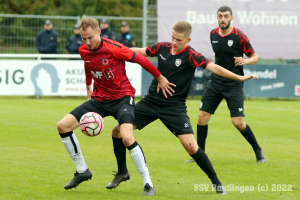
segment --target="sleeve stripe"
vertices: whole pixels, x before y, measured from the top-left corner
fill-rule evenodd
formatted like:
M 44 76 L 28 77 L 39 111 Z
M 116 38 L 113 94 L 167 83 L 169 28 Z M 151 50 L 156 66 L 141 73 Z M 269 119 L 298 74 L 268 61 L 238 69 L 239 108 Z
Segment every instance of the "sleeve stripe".
M 134 60 L 135 56 L 135 52 L 133 52 L 133 55 L 130 61 L 128 62 L 132 62 Z

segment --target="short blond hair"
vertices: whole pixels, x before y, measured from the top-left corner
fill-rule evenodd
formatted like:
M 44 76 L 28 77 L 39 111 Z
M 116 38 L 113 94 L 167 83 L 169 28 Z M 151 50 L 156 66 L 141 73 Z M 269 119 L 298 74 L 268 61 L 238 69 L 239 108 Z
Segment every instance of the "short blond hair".
M 97 31 L 99 28 L 99 23 L 97 19 L 88 17 L 83 17 L 81 20 L 80 24 L 79 25 L 79 29 L 82 29 L 84 31 L 89 27 L 90 27 L 95 31 Z
M 172 29 L 173 27 L 173 30 L 179 33 L 183 33 L 186 35 L 184 36 L 190 37 L 190 36 L 192 32 L 192 28 L 191 24 L 185 21 L 176 21 L 178 22 L 174 23 Z

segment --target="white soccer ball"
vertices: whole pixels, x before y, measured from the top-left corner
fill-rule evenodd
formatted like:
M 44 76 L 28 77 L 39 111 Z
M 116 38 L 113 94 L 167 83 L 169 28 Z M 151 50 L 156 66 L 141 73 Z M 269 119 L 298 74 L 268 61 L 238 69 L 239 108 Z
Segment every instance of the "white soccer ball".
M 99 135 L 102 131 L 104 127 L 104 121 L 103 119 L 98 113 L 94 112 L 88 112 L 83 115 L 80 120 L 80 128 L 85 135 L 92 137 Z

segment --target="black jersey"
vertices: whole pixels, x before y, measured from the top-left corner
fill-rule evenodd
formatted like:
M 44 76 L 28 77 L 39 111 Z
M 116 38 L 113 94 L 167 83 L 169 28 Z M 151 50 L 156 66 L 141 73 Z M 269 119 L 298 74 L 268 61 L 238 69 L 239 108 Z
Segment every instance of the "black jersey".
M 196 67 L 201 67 L 204 69 L 211 62 L 201 54 L 197 52 L 190 46 L 186 46 L 182 51 L 175 55 L 171 55 L 172 49 L 171 43 L 165 42 L 160 42 L 147 47 L 146 50 L 147 55 L 152 56 L 157 56 L 158 60 L 158 69 L 163 76 L 167 78 L 169 82 L 173 83 L 177 86 L 174 88 L 175 92 L 172 96 L 168 96 L 167 100 L 161 91 L 157 94 L 157 89 L 158 81 L 154 78 L 149 88 L 148 95 L 149 98 L 157 102 L 170 104 L 171 103 L 176 104 L 174 103 L 184 104 L 188 95 L 193 77 L 195 72 Z
M 210 38 L 212 47 L 215 54 L 215 63 L 238 75 L 244 75 L 243 70 L 243 66 L 235 66 L 234 61 L 234 57 L 243 57 L 244 52 L 248 58 L 255 53 L 247 37 L 243 32 L 238 29 L 234 27 L 232 31 L 226 36 L 221 36 L 219 33 L 219 27 L 211 31 Z M 221 77 L 215 74 L 211 75 L 212 84 L 217 83 L 220 85 L 227 87 L 243 87 L 243 82 L 230 79 Z

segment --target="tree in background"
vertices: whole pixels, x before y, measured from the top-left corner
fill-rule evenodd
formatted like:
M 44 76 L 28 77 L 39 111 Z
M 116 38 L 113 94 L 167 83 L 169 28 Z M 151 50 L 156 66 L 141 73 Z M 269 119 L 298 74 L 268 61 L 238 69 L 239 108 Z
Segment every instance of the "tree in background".
M 0 0 L 0 13 L 5 14 L 41 15 L 48 16 L 81 16 L 85 15 L 94 16 L 104 16 L 141 17 L 143 14 L 143 0 L 89 0 L 91 1 L 83 0 Z M 0 18 L 0 53 L 37 53 L 34 43 L 37 33 L 43 29 L 44 18 L 34 18 L 25 20 L 21 18 Z M 64 47 L 67 39 L 73 31 L 74 23 L 69 20 L 62 20 L 58 19 L 52 19 L 54 25 L 61 36 L 59 46 L 60 53 L 67 53 Z M 141 32 L 140 28 L 137 28 L 139 32 Z
M 95 16 L 123 16 L 138 17 L 142 17 L 143 11 L 143 0 L 92 0 L 88 1 L 84 0 L 21 0 L 0 0 L 0 13 L 5 14 L 17 14 L 40 15 L 47 15 L 70 16 L 86 15 Z

